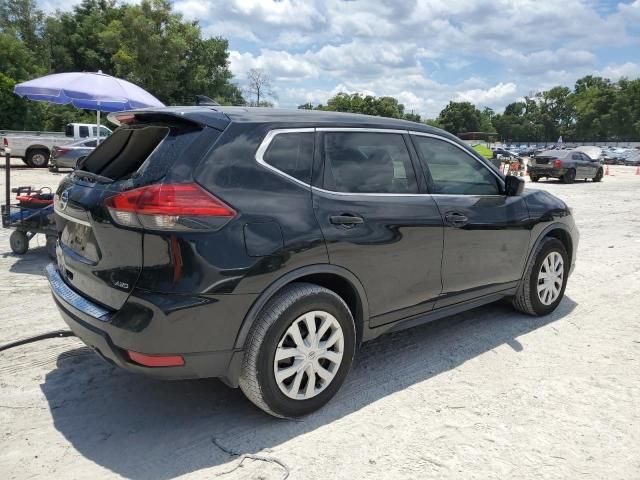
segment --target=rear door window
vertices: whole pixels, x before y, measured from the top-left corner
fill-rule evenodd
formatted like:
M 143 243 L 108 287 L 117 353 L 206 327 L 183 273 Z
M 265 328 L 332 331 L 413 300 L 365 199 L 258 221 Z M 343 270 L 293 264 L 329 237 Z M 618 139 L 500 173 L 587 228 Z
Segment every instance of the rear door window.
M 310 183 L 314 144 L 314 132 L 288 132 L 275 135 L 263 157 L 264 162 L 283 173 L 307 184 Z
M 431 177 L 431 188 L 434 193 L 439 194 L 462 195 L 500 195 L 499 185 L 496 177 L 488 168 L 470 154 L 448 141 L 430 137 L 414 135 L 413 139 L 424 167 Z
M 84 138 L 89 137 L 89 128 L 86 126 L 79 126 L 79 137 Z
M 404 138 L 401 134 L 369 132 L 343 132 L 338 131 L 322 133 L 322 144 L 324 152 L 324 188 L 331 191 L 353 193 L 371 193 L 404 194 L 418 192 L 415 174 Z

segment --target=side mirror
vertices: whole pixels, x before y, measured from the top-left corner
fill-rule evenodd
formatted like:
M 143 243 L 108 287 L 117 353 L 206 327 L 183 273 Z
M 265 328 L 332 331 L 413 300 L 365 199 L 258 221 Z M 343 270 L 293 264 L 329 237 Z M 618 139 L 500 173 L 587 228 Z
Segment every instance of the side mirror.
M 525 186 L 525 182 L 522 178 L 511 175 L 507 175 L 505 178 L 505 192 L 506 196 L 518 196 L 522 195 Z

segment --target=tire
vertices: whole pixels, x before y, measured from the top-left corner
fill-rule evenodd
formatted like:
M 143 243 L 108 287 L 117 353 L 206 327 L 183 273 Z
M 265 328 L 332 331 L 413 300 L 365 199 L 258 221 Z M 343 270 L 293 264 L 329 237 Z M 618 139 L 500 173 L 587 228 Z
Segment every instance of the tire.
M 10 240 L 10 247 L 13 252 L 18 255 L 23 255 L 28 251 L 29 245 L 29 241 L 25 232 L 16 230 L 11 233 L 9 240 Z
M 34 149 L 29 151 L 27 155 L 26 160 L 27 165 L 33 168 L 43 168 L 47 166 L 49 159 L 49 153 L 47 150 L 39 149 Z
M 245 345 L 245 351 L 239 385 L 246 396 L 257 406 L 273 416 L 284 418 L 294 418 L 306 415 L 322 407 L 336 394 L 350 370 L 355 350 L 356 338 L 354 320 L 345 302 L 331 290 L 310 283 L 293 283 L 287 286 L 266 304 L 251 329 Z M 330 322 L 331 326 L 318 340 L 326 342 L 341 332 L 343 338 L 331 346 L 333 358 L 341 355 L 340 361 L 331 363 L 328 359 L 323 357 L 328 351 L 316 353 L 302 353 L 294 357 L 284 355 L 277 363 L 275 356 L 277 351 L 283 352 L 287 349 L 300 353 L 290 332 L 296 328 L 300 339 L 306 346 L 309 341 L 309 328 L 304 332 L 307 318 L 321 329 L 325 321 Z M 308 372 L 313 375 L 314 381 L 312 389 L 319 391 L 308 398 L 295 399 L 291 395 L 307 395 L 311 378 Z M 297 372 L 287 376 L 285 370 L 293 368 L 294 364 L 298 364 Z M 278 381 L 275 374 L 277 369 L 285 375 Z M 322 368 L 323 376 L 315 369 L 322 363 L 327 369 Z M 327 372 L 334 377 L 326 381 Z
M 46 237 L 46 249 L 48 254 L 50 258 L 54 260 L 57 258 L 56 251 L 57 238 L 54 235 L 50 235 Z
M 530 180 L 535 183 L 537 183 L 540 179 L 541 178 L 535 175 L 530 175 Z
M 595 182 L 599 182 L 602 180 L 603 176 L 603 171 L 601 167 L 591 181 Z
M 558 239 L 551 237 L 547 237 L 541 241 L 527 267 L 522 281 L 517 293 L 512 302 L 514 308 L 524 313 L 534 316 L 540 316 L 549 314 L 555 310 L 563 298 L 569 272 L 570 268 L 570 261 L 564 244 Z M 558 254 L 562 260 L 562 266 L 561 270 L 562 274 L 561 284 L 558 288 L 557 283 L 553 285 L 558 289 L 557 297 L 553 298 L 547 297 L 545 303 L 545 290 L 542 290 L 543 293 L 539 294 L 538 288 L 545 284 L 540 284 L 543 263 L 553 254 Z
M 562 182 L 566 184 L 570 184 L 574 183 L 576 175 L 576 173 L 575 169 L 569 169 L 561 178 Z

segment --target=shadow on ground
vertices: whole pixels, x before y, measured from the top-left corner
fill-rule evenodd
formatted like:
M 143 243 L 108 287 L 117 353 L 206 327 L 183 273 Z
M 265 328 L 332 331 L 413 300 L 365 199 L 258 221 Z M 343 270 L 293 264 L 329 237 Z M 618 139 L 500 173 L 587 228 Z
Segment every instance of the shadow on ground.
M 46 266 L 53 261 L 49 256 L 46 249 L 44 235 L 40 240 L 37 235 L 30 242 L 29 250 L 24 255 L 17 255 L 10 251 L 1 253 L 3 258 L 12 257 L 16 259 L 14 263 L 9 266 L 9 271 L 13 273 L 36 275 L 44 276 Z
M 57 368 L 47 374 L 41 387 L 48 401 L 55 426 L 82 456 L 120 475 L 138 480 L 166 479 L 229 462 L 234 458 L 222 449 L 241 454 L 263 451 L 350 414 L 384 397 L 457 367 L 471 359 L 504 344 L 511 345 L 515 355 L 527 355 L 517 338 L 562 318 L 575 308 L 576 303 L 567 297 L 550 316 L 535 318 L 516 313 L 506 304 L 497 303 L 409 330 L 387 335 L 363 346 L 357 354 L 353 368 L 340 392 L 324 409 L 299 421 L 278 420 L 263 413 L 246 400 L 241 391 L 230 389 L 215 380 L 164 382 L 133 375 L 106 364 L 88 349 L 72 350 L 57 357 Z
M 573 187 L 583 185 L 594 183 L 591 179 L 586 180 L 577 178 L 572 184 L 565 184 L 562 180 L 555 178 L 542 178 L 537 182 L 531 182 L 534 184 L 538 183 L 539 184 L 552 184 L 569 187 Z

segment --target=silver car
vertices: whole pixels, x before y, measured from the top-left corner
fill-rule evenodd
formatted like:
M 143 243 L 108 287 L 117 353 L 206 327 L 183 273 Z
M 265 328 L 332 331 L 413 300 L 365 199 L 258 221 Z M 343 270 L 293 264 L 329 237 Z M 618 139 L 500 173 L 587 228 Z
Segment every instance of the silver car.
M 93 139 L 87 139 L 63 146 L 54 146 L 51 151 L 50 166 L 50 170 L 54 172 L 59 171 L 59 168 L 70 168 L 75 169 L 79 160 L 83 159 L 95 149 L 97 145 L 97 141 L 94 137 Z

